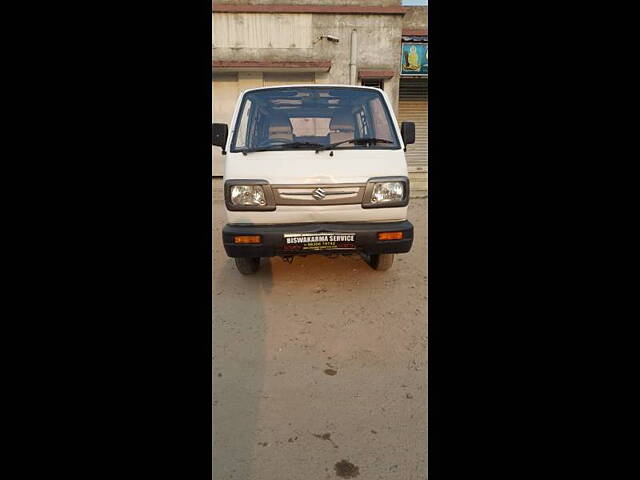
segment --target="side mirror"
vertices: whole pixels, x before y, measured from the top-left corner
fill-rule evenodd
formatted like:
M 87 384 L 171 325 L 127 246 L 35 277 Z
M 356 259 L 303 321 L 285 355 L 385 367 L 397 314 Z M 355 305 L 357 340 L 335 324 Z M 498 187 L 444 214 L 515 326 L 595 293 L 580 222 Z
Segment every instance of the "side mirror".
M 415 143 L 415 122 L 402 122 L 401 127 L 401 135 L 403 139 L 405 146 L 409 144 Z
M 221 147 L 223 151 L 223 154 L 227 152 L 224 151 L 226 145 L 228 134 L 228 125 L 221 123 L 212 123 L 212 145 Z

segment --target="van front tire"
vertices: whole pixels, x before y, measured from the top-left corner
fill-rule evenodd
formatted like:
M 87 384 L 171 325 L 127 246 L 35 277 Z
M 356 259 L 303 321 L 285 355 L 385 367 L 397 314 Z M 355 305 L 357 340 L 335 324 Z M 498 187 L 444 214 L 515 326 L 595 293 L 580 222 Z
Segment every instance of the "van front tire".
M 390 269 L 393 264 L 395 254 L 376 254 L 374 255 L 370 255 L 370 264 L 372 268 L 376 270 L 383 271 Z
M 260 265 L 260 257 L 240 257 L 240 258 L 234 258 L 236 266 L 240 273 L 247 275 L 254 274 L 259 271 Z

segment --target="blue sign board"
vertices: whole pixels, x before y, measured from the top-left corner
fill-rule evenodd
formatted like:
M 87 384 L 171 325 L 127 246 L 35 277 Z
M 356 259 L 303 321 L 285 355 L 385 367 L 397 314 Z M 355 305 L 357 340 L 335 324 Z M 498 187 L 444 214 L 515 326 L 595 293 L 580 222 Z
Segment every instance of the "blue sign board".
M 401 75 L 410 76 L 424 76 L 428 75 L 428 43 L 402 43 L 402 56 Z

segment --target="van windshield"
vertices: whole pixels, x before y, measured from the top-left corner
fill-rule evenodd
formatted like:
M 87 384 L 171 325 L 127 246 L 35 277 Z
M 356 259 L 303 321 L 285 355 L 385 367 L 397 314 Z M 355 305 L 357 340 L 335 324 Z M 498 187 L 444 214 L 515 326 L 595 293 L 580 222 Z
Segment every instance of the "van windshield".
M 336 144 L 335 149 L 399 149 L 400 145 L 391 116 L 381 92 L 375 90 L 344 87 L 281 87 L 254 91 L 245 95 L 236 121 L 231 148 L 231 152 L 241 152 L 274 150 L 315 149 Z

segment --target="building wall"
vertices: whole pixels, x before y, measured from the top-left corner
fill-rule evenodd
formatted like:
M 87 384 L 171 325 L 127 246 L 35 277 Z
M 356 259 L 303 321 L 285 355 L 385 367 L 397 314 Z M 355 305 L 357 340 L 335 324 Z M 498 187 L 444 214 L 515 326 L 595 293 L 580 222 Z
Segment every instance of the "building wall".
M 278 73 L 270 70 L 258 71 L 214 72 L 213 90 L 214 104 L 212 111 L 214 119 L 219 122 L 230 122 L 235 99 L 246 89 L 258 87 L 276 82 L 291 83 L 350 84 L 350 67 L 351 34 L 353 29 L 357 30 L 358 43 L 357 70 L 390 70 L 396 73 L 391 79 L 385 79 L 384 88 L 397 115 L 398 108 L 403 15 L 389 13 L 375 14 L 293 13 L 242 13 L 214 12 L 212 16 L 213 32 L 213 60 L 218 61 L 300 62 L 331 61 L 331 69 L 327 72 L 303 73 L 299 70 L 289 69 Z M 402 0 L 240 0 L 236 1 L 222 0 L 215 1 L 213 5 L 317 5 L 399 7 Z M 218 149 L 213 149 L 213 175 L 220 175 L 223 160 Z M 326 39 L 318 40 L 323 35 L 331 35 L 341 39 L 337 44 Z
M 240 56 L 244 59 L 254 59 L 258 56 L 262 61 L 265 54 L 282 57 L 288 56 L 287 52 L 291 49 L 308 50 L 313 48 L 312 27 L 312 14 L 237 13 L 215 13 L 214 18 L 213 43 L 214 49 L 220 49 L 216 53 L 222 55 L 225 49 L 229 51 L 228 56 Z M 238 49 L 247 49 L 239 53 Z
M 397 15 L 336 15 L 314 14 L 313 25 L 316 39 L 324 34 L 337 36 L 341 41 L 337 44 L 322 39 L 321 54 L 326 56 L 333 61 L 331 71 L 326 74 L 317 76 L 317 83 L 350 84 L 350 47 L 352 30 L 356 28 L 358 48 L 357 62 L 358 70 L 367 69 L 398 71 L 401 58 L 401 41 L 402 17 Z M 393 78 L 385 80 L 385 90 L 392 102 L 394 111 L 397 111 L 398 85 L 399 78 L 397 73 Z
M 406 13 L 403 19 L 403 28 L 412 29 L 418 29 L 427 28 L 428 20 L 428 7 L 424 6 L 418 6 L 416 7 L 406 7 Z
M 427 192 L 428 186 L 428 87 L 425 85 L 424 90 L 424 104 L 419 106 L 420 102 L 410 101 L 407 103 L 403 103 L 403 116 L 407 116 L 407 121 L 414 121 L 416 124 L 416 139 L 420 146 L 417 145 L 409 146 L 408 151 L 414 153 L 413 157 L 410 152 L 407 156 L 409 163 L 409 174 L 413 191 Z M 406 7 L 406 12 L 403 18 L 403 30 L 420 31 L 428 29 L 428 7 L 424 6 L 417 7 Z M 402 79 L 401 82 L 406 86 L 411 84 L 426 84 L 425 80 L 409 79 Z M 424 159 L 418 164 L 415 163 L 415 154 L 419 152 L 421 155 L 424 151 Z M 408 116 L 407 112 L 413 112 Z
M 322 14 L 214 13 L 213 18 L 213 55 L 215 60 L 226 61 L 317 61 L 330 60 L 332 64 L 330 72 L 316 72 L 316 83 L 326 83 L 349 84 L 351 31 L 356 28 L 358 37 L 358 52 L 357 63 L 359 69 L 386 69 L 398 71 L 400 62 L 402 21 L 402 15 Z M 385 83 L 385 89 L 397 108 L 398 74 Z M 337 43 L 318 39 L 322 35 L 333 35 L 341 40 Z

